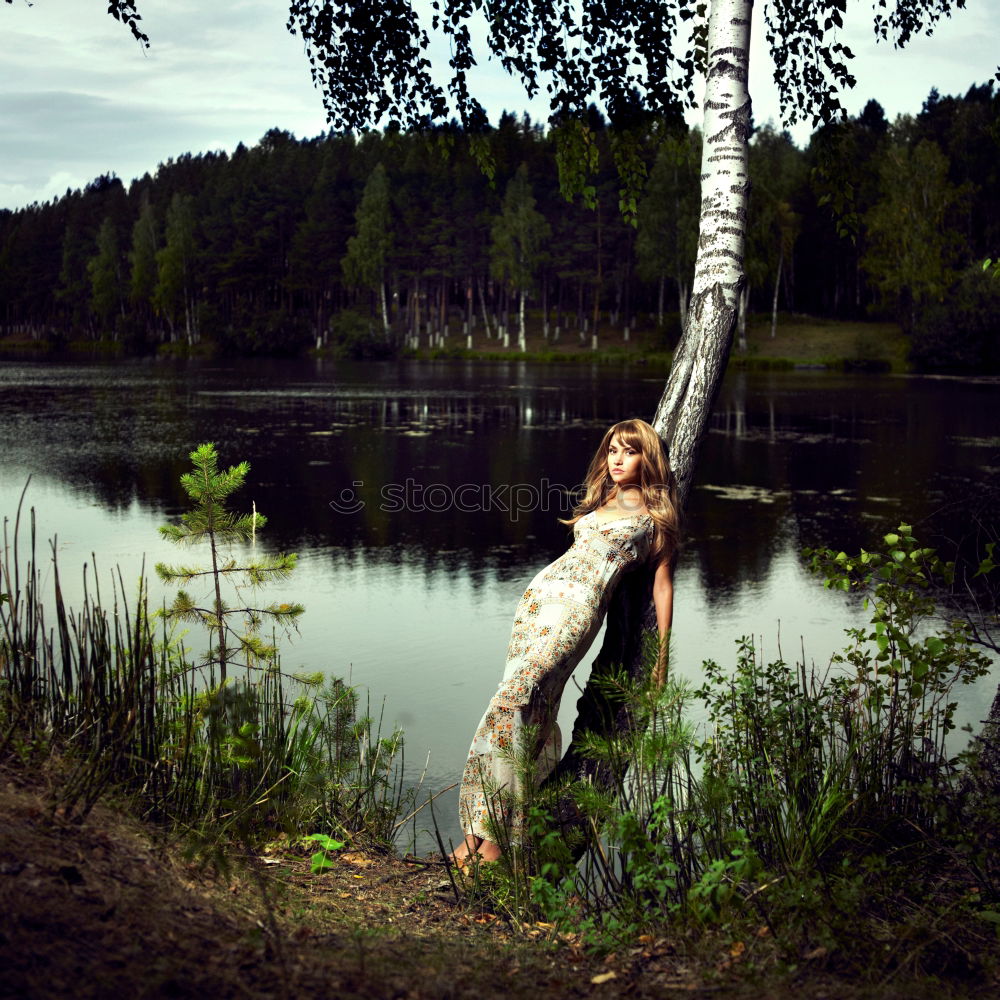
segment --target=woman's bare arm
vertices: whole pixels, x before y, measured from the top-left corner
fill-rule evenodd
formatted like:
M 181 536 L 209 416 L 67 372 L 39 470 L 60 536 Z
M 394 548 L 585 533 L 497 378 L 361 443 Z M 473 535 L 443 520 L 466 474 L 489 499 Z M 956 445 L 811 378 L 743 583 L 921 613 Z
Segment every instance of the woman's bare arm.
M 668 656 L 668 646 L 669 632 L 672 624 L 673 606 L 673 580 L 670 560 L 666 559 L 660 562 L 655 571 L 653 585 L 653 599 L 656 615 L 659 643 L 657 662 L 653 678 L 655 686 L 662 687 L 665 680 Z

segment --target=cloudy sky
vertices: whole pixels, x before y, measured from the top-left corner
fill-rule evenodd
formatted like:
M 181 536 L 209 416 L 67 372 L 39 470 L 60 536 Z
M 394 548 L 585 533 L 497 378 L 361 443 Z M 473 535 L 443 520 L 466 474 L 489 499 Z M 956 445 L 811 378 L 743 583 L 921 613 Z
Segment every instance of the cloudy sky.
M 301 42 L 286 32 L 287 1 L 281 0 L 138 0 L 152 47 L 142 50 L 127 29 L 108 16 L 106 0 L 17 0 L 0 4 L 0 207 L 14 208 L 57 196 L 110 171 L 128 182 L 170 157 L 255 143 L 269 128 L 278 127 L 305 138 L 326 129 L 321 97 L 313 88 Z M 916 113 L 933 85 L 943 94 L 964 93 L 972 83 L 987 82 L 997 70 L 1000 5 L 990 0 L 968 0 L 968 7 L 900 53 L 872 41 L 870 4 L 851 0 L 843 41 L 854 50 L 857 87 L 843 98 L 848 111 L 855 114 L 872 96 L 881 102 L 889 115 Z M 762 25 L 754 24 L 751 83 L 756 122 L 779 117 L 771 64 L 764 47 Z M 503 109 L 525 109 L 523 93 L 495 66 L 483 67 L 477 91 L 493 117 Z M 528 108 L 536 118 L 545 118 L 544 102 Z M 792 131 L 801 143 L 809 133 L 802 128 Z

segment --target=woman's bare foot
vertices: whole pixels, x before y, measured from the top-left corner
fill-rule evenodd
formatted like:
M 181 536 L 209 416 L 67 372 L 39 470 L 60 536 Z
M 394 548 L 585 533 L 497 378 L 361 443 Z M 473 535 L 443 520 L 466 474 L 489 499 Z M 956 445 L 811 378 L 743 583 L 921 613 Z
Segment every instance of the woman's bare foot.
M 487 840 L 482 840 L 479 845 L 476 853 L 478 860 L 485 862 L 493 862 L 499 860 L 502 854 L 501 848 L 496 844 Z
M 481 839 L 470 834 L 465 836 L 464 841 L 454 850 L 450 856 L 450 860 L 461 868 L 468 862 L 469 858 L 475 856 L 479 847 L 483 842 Z

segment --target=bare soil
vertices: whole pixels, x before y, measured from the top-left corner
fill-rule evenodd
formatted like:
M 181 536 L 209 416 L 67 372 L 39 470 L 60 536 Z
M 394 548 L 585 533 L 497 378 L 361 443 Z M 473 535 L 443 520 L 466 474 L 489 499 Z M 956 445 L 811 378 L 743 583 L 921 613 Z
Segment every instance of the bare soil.
M 584 953 L 573 935 L 558 936 L 547 924 L 514 928 L 495 915 L 456 901 L 446 869 L 438 860 L 396 858 L 348 851 L 323 876 L 311 874 L 306 850 L 279 842 L 258 856 L 236 860 L 227 879 L 186 860 L 178 845 L 112 807 L 99 805 L 81 825 L 54 818 L 41 783 L 7 771 L 0 780 L 0 997 L 39 1000 L 43 998 L 301 998 L 478 998 L 499 995 L 545 1000 L 558 997 L 794 997 L 817 998 L 990 996 L 998 984 L 980 984 L 972 993 L 958 994 L 937 984 L 847 982 L 826 968 L 823 955 L 806 956 L 798 973 L 776 966 L 765 933 L 750 942 L 733 941 L 722 932 L 700 937 L 697 945 L 643 936 L 628 951 L 598 959 Z

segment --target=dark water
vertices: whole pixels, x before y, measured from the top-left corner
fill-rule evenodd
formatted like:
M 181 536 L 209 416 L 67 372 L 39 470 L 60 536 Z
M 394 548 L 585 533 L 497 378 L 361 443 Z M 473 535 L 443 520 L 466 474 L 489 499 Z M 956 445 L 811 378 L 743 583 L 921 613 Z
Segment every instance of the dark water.
M 566 546 L 567 532 L 558 522 L 606 425 L 626 416 L 651 416 L 664 378 L 647 370 L 446 363 L 239 362 L 234 364 L 136 361 L 107 364 L 14 362 L 0 364 L 0 515 L 11 517 L 28 474 L 42 538 L 57 534 L 61 572 L 71 579 L 92 551 L 105 571 L 118 563 L 127 578 L 180 554 L 161 541 L 155 528 L 184 509 L 178 480 L 195 445 L 213 439 L 225 464 L 247 459 L 252 467 L 240 506 L 252 503 L 270 519 L 260 545 L 300 553 L 300 568 L 272 593 L 307 605 L 300 634 L 284 645 L 283 666 L 350 675 L 407 733 L 408 767 L 419 773 L 430 752 L 427 784 L 434 789 L 456 779 L 475 723 L 501 672 L 513 609 L 528 578 Z M 857 612 L 808 576 L 799 553 L 805 544 L 857 549 L 906 519 L 924 536 L 957 539 L 970 531 L 971 513 L 1000 483 L 1000 381 L 934 378 L 846 376 L 821 371 L 729 376 L 699 461 L 677 584 L 674 660 L 694 679 L 705 657 L 732 663 L 735 638 L 753 633 L 772 654 L 781 640 L 789 657 L 805 645 L 807 657 L 824 665 Z M 991 697 L 997 681 L 988 679 L 962 695 L 966 718 L 976 720 Z M 569 691 L 561 721 L 569 726 L 575 699 Z

